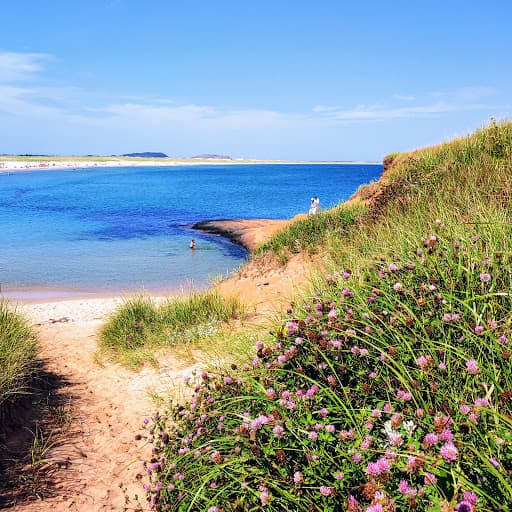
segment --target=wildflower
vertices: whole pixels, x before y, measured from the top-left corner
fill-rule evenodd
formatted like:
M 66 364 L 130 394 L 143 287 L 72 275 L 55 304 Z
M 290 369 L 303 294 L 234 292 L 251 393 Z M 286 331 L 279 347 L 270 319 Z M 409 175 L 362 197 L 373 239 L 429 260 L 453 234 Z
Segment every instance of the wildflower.
M 440 452 L 442 456 L 446 461 L 451 462 L 455 461 L 457 458 L 458 454 L 458 450 L 454 444 L 450 441 L 448 441 L 441 447 Z
M 388 266 L 388 270 L 392 272 L 397 270 L 398 268 L 396 264 L 392 263 Z
M 213 506 L 211 507 L 209 507 L 208 512 L 219 512 L 219 509 L 217 507 Z
M 296 472 L 295 472 L 293 477 L 295 485 L 301 485 L 304 481 L 304 477 L 302 473 L 298 471 Z
M 472 359 L 465 362 L 466 365 L 467 373 L 471 375 L 476 375 L 480 373 L 480 370 L 479 370 L 477 361 Z
M 349 495 L 347 501 L 347 512 L 359 512 L 360 508 L 359 507 L 359 503 L 355 497 L 351 495 Z
M 494 458 L 490 458 L 489 461 L 493 466 L 497 468 L 498 466 L 499 468 L 499 462 Z
M 232 378 L 228 376 L 224 377 L 224 384 L 229 385 L 233 383 L 234 382 Z
M 474 405 L 478 407 L 487 407 L 490 405 L 488 400 L 485 398 L 478 398 L 474 400 Z
M 382 504 L 381 503 L 377 503 L 372 505 L 371 505 L 366 508 L 366 512 L 385 512 L 385 509 L 384 509 Z
M 401 292 L 403 289 L 402 283 L 398 282 L 393 285 L 393 287 L 394 291 L 399 292 Z
M 371 435 L 366 435 L 363 441 L 361 442 L 360 447 L 360 448 L 364 450 L 368 450 L 371 446 L 373 439 Z
M 251 428 L 254 430 L 258 430 L 260 429 L 269 422 L 269 418 L 268 417 L 264 415 L 260 415 L 260 416 L 254 419 L 251 423 Z
M 471 241 L 472 243 L 476 243 L 479 239 L 479 237 L 475 235 L 476 236 L 471 237 Z
M 336 429 L 336 427 L 334 425 L 330 424 L 325 426 L 325 430 L 330 433 L 335 433 Z
M 443 429 L 439 437 L 440 440 L 446 442 L 448 441 L 449 442 L 453 440 L 453 433 L 448 429 Z
M 411 489 L 409 483 L 405 480 L 400 480 L 399 485 L 399 492 L 402 494 L 407 494 L 409 493 Z
M 424 477 L 424 484 L 428 486 L 429 485 L 434 485 L 436 482 L 436 477 L 434 474 L 430 473 L 426 473 Z
M 349 279 L 351 276 L 351 272 L 347 271 L 345 271 L 342 275 L 343 278 L 345 279 Z
M 383 411 L 386 413 L 391 413 L 393 410 L 392 406 L 388 403 L 385 403 L 383 407 Z
M 328 314 L 328 320 L 331 321 L 335 321 L 338 316 L 338 311 L 335 309 L 331 309 Z
M 459 502 L 456 506 L 456 512 L 474 512 L 474 509 L 470 502 L 464 500 L 464 501 Z
M 329 487 L 324 485 L 322 485 L 319 490 L 322 495 L 327 497 L 331 495 L 332 491 L 333 490 Z
M 492 277 L 491 278 L 491 274 L 487 273 L 480 273 L 480 278 L 481 282 L 486 283 L 490 282 Z
M 499 342 L 505 345 L 508 344 L 508 339 L 505 335 L 501 335 L 498 339 Z
M 397 446 L 401 446 L 403 443 L 402 435 L 398 433 L 391 433 L 389 436 L 389 441 L 391 445 Z
M 335 474 L 334 477 L 336 480 L 340 480 L 343 479 L 344 475 L 344 473 L 340 472 L 339 472 Z
M 483 330 L 484 332 L 484 327 L 479 325 L 474 327 L 474 332 L 478 335 L 482 334 Z
M 447 368 L 446 364 L 444 362 L 440 362 L 439 366 L 438 367 L 441 371 L 445 371 Z
M 318 438 L 318 433 L 313 431 L 310 431 L 308 434 L 308 438 L 311 440 L 316 441 Z
M 361 453 L 357 452 L 352 455 L 352 460 L 357 464 L 358 464 L 362 461 L 362 457 Z
M 269 388 L 265 390 L 266 397 L 268 400 L 272 400 L 275 398 L 276 394 L 275 390 L 273 388 Z
M 474 506 L 476 506 L 478 502 L 478 498 L 475 492 L 465 491 L 463 494 L 464 500 L 467 501 Z
M 416 412 L 416 416 L 420 419 L 423 419 L 425 416 L 425 411 L 421 408 L 417 408 L 415 414 Z
M 264 506 L 269 504 L 270 502 L 270 497 L 269 493 L 267 489 L 265 489 L 260 492 L 260 500 L 262 505 Z
M 425 445 L 429 446 L 429 447 L 434 445 L 438 443 L 439 439 L 438 435 L 434 433 L 429 433 L 425 435 L 424 441 Z
M 471 410 L 470 406 L 466 405 L 462 405 L 459 407 L 459 411 L 463 414 L 469 414 Z
M 404 401 L 410 401 L 412 398 L 412 394 L 403 390 L 399 389 L 397 392 L 397 398 L 398 398 Z
M 320 416 L 324 418 L 328 416 L 329 412 L 327 408 L 321 408 L 319 412 Z
M 276 438 L 281 438 L 284 434 L 285 430 L 284 429 L 281 425 L 276 425 L 273 430 L 274 436 Z
M 416 359 L 416 363 L 422 370 L 426 369 L 431 365 L 433 361 L 431 356 L 421 356 Z

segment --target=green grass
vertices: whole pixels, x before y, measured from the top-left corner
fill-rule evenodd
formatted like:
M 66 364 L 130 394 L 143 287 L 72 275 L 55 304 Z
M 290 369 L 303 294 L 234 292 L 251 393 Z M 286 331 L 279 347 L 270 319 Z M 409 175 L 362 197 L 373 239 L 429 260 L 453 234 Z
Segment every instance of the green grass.
M 29 393 L 29 383 L 35 371 L 35 362 L 37 354 L 37 338 L 25 319 L 20 315 L 4 300 L 0 300 L 0 426 L 4 418 L 7 407 L 19 397 Z
M 271 253 L 276 259 L 282 263 L 286 262 L 289 254 L 303 253 L 315 254 L 319 252 L 322 247 L 326 242 L 327 236 L 342 236 L 347 228 L 353 224 L 361 208 L 356 206 L 350 207 L 343 205 L 339 206 L 327 211 L 298 220 L 286 228 L 279 232 L 268 242 L 259 247 L 255 254 L 260 254 Z
M 158 305 L 152 299 L 142 296 L 129 299 L 112 314 L 101 330 L 99 345 L 102 351 L 111 355 L 120 362 L 132 367 L 139 367 L 145 360 L 157 365 L 157 351 L 162 348 L 186 345 L 210 338 L 222 337 L 225 328 L 230 321 L 243 318 L 245 314 L 244 306 L 236 299 L 225 299 L 215 289 L 202 292 L 193 291 L 186 295 L 168 300 Z
M 330 274 L 316 278 L 312 292 L 297 300 L 292 310 L 256 346 L 256 358 L 242 366 L 205 374 L 190 384 L 197 389 L 190 404 L 171 404 L 168 419 L 156 414 L 149 423 L 154 457 L 147 464 L 147 501 L 153 510 L 212 510 L 325 511 L 329 510 L 512 511 L 512 352 L 512 123 L 494 123 L 465 138 L 411 153 L 397 153 L 385 179 L 368 191 L 368 206 L 355 209 L 340 207 L 330 214 L 334 217 L 343 210 L 341 224 L 331 224 L 319 216 L 279 234 L 263 250 L 283 258 L 296 251 L 320 250 L 324 261 L 331 259 Z

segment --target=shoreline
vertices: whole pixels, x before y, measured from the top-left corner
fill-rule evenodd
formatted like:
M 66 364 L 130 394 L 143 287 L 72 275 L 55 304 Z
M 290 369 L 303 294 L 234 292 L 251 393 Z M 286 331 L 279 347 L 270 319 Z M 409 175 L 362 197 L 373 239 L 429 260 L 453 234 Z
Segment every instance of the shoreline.
M 19 172 L 73 170 L 97 168 L 140 167 L 164 167 L 187 166 L 222 165 L 383 165 L 378 162 L 353 162 L 331 161 L 298 161 L 276 160 L 206 160 L 184 159 L 137 159 L 81 160 L 74 160 L 71 158 L 68 160 L 55 160 L 42 158 L 35 160 L 21 160 L 8 158 L 6 159 L 0 159 L 0 175 L 7 175 Z
M 125 299 L 140 295 L 152 297 L 170 297 L 185 293 L 192 289 L 188 283 L 184 283 L 176 288 L 126 289 L 115 289 L 111 290 L 99 289 L 82 289 L 69 286 L 56 287 L 42 286 L 30 286 L 20 287 L 3 285 L 0 289 L 0 300 L 4 299 L 16 304 L 52 304 L 62 302 L 78 303 L 86 301 Z M 299 218 L 307 216 L 304 214 L 299 214 L 291 219 L 222 219 L 202 221 L 191 225 L 191 229 L 208 234 L 221 236 L 241 246 L 250 253 L 267 241 L 278 231 Z M 201 289 L 200 286 L 193 289 Z M 210 287 L 211 283 L 205 286 Z

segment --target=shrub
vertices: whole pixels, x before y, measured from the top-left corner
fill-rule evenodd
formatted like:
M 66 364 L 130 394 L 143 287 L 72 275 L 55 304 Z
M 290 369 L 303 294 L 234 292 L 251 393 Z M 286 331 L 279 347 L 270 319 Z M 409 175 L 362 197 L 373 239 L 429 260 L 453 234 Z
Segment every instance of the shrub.
M 190 404 L 173 406 L 168 416 L 157 414 L 147 422 L 154 455 L 145 465 L 150 480 L 146 487 L 150 508 L 158 510 L 244 510 L 350 511 L 435 510 L 439 511 L 512 510 L 512 376 L 509 344 L 512 320 L 510 243 L 477 236 L 467 240 L 451 239 L 439 224 L 411 253 L 397 252 L 390 262 L 379 259 L 356 276 L 345 270 L 331 274 L 313 297 L 294 309 L 289 319 L 276 330 L 270 343 L 257 342 L 257 357 L 239 371 L 230 370 L 218 375 L 203 373 L 194 384 L 196 392 Z

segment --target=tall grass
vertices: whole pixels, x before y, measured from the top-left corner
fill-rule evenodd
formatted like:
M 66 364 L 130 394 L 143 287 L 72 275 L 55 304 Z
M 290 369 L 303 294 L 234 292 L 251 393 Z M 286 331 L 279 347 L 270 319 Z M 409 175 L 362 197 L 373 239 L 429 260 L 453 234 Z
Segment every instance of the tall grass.
M 223 298 L 217 291 L 212 289 L 204 292 L 193 291 L 184 296 L 170 299 L 158 305 L 152 299 L 142 296 L 129 299 L 112 314 L 100 332 L 100 347 L 103 351 L 112 355 L 118 360 L 130 366 L 138 366 L 146 360 L 155 363 L 155 349 L 193 343 L 219 333 L 221 325 L 244 317 L 245 311 L 243 306 L 237 298 Z
M 304 252 L 311 254 L 318 253 L 320 249 L 325 243 L 327 235 L 342 236 L 347 228 L 352 225 L 360 210 L 359 206 L 346 207 L 342 204 L 330 210 L 315 215 L 311 215 L 306 218 L 298 220 L 286 228 L 279 232 L 268 242 L 259 247 L 255 254 L 261 254 L 266 252 L 270 252 L 282 263 L 286 262 L 288 254 Z
M 411 510 L 456 512 L 512 511 L 512 370 L 510 346 L 512 339 L 512 199 L 512 123 L 494 123 L 466 138 L 410 154 L 398 154 L 364 210 L 360 210 L 335 234 L 328 226 L 317 234 L 312 226 L 266 249 L 291 251 L 297 237 L 314 231 L 314 239 L 326 244 L 334 264 L 330 274 L 316 281 L 314 292 L 297 302 L 287 318 L 273 327 L 271 336 L 255 344 L 256 357 L 239 369 L 225 368 L 220 376 L 207 373 L 191 384 L 197 390 L 190 403 L 171 405 L 169 417 L 156 414 L 148 424 L 154 455 L 146 465 L 148 506 L 155 510 L 194 510 L 221 511 L 270 510 L 375 512 Z
M 0 300 L 0 426 L 4 418 L 8 405 L 21 396 L 28 392 L 28 385 L 35 369 L 35 361 L 37 353 L 37 340 L 35 334 L 24 318 L 20 315 L 4 300 Z

